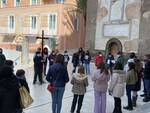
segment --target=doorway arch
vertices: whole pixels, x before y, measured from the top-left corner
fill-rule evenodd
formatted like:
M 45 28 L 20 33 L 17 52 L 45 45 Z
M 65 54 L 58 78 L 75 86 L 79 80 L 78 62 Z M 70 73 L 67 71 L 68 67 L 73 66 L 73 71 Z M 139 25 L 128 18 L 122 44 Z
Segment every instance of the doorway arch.
M 106 56 L 110 53 L 115 56 L 116 56 L 119 51 L 122 51 L 122 45 L 120 40 L 116 38 L 111 38 L 113 39 L 108 40 L 108 43 L 107 41 L 105 52 L 106 50 Z

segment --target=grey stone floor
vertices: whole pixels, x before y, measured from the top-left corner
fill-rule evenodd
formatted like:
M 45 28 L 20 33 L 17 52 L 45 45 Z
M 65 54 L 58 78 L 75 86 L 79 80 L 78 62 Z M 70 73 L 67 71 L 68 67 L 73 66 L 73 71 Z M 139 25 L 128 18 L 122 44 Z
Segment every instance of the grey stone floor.
M 42 85 L 36 84 L 37 85 L 32 85 L 33 77 L 33 67 L 32 65 L 27 69 L 26 70 L 26 77 L 29 84 L 30 90 L 31 90 L 31 94 L 34 100 L 34 103 L 28 108 L 23 111 L 26 113 L 52 113 L 51 108 L 51 94 L 47 91 L 46 86 L 47 88 L 47 83 L 46 83 Z M 93 95 L 93 83 L 91 80 L 91 75 L 88 75 L 89 85 L 87 91 L 87 92 L 84 99 L 82 108 L 81 113 L 93 113 L 94 93 Z M 71 91 L 71 87 L 72 87 L 70 83 L 69 82 L 66 86 L 65 94 L 64 95 L 62 109 L 61 113 L 69 113 L 71 105 L 73 95 Z M 149 113 L 150 110 L 148 105 L 143 105 L 146 103 L 142 102 L 142 98 L 139 96 L 137 104 L 138 104 L 136 109 L 135 107 L 134 111 L 136 112 L 139 110 L 139 113 Z M 113 97 L 108 95 L 108 92 L 107 95 L 107 113 L 112 113 L 113 109 Z M 122 99 L 122 106 L 126 106 L 127 102 L 126 94 Z M 71 73 L 72 67 L 71 62 L 70 64 L 69 62 L 68 71 L 71 77 Z M 124 110 L 123 109 L 123 113 L 131 113 L 130 111 Z M 92 63 L 91 69 L 93 73 L 94 68 L 95 68 L 93 64 Z M 143 92 L 139 92 L 140 95 Z M 142 112 L 140 112 L 141 109 Z M 146 111 L 143 111 L 144 110 Z

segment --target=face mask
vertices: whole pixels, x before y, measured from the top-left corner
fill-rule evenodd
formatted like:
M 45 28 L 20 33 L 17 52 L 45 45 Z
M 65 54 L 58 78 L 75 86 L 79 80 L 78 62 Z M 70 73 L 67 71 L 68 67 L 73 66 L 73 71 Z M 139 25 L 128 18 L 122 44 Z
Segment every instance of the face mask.
M 37 56 L 41 56 L 41 54 L 37 54 Z

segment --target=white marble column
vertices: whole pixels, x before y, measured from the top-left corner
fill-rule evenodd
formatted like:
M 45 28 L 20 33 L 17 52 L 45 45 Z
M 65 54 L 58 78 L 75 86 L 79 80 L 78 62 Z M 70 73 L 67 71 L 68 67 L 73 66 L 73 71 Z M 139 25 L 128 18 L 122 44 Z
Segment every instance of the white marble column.
M 22 64 L 28 64 L 29 62 L 29 49 L 28 42 L 28 38 L 23 37 L 22 48 Z

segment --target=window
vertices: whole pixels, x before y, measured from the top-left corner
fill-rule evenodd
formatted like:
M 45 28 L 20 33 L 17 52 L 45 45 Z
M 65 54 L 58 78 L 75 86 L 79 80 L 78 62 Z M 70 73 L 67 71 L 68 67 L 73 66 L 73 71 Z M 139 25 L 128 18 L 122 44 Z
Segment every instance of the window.
M 9 16 L 9 29 L 14 29 L 14 26 L 15 20 L 14 16 L 10 15 L 12 16 Z
M 49 14 L 49 20 L 48 18 L 49 26 L 49 30 L 56 30 L 56 20 L 57 22 L 56 18 L 56 14 Z
M 20 2 L 22 1 L 18 0 L 15 0 L 14 3 L 15 8 L 16 7 L 20 6 Z
M 1 0 L 1 7 L 6 7 L 7 4 L 7 0 Z
M 73 20 L 73 25 L 74 31 L 78 31 L 79 21 L 79 20 L 76 16 Z
M 37 0 L 30 0 L 30 5 L 37 5 Z
M 36 29 L 37 27 L 37 17 L 36 16 L 32 16 L 31 19 L 31 27 L 32 29 Z
M 56 0 L 56 3 L 64 3 L 64 0 Z

